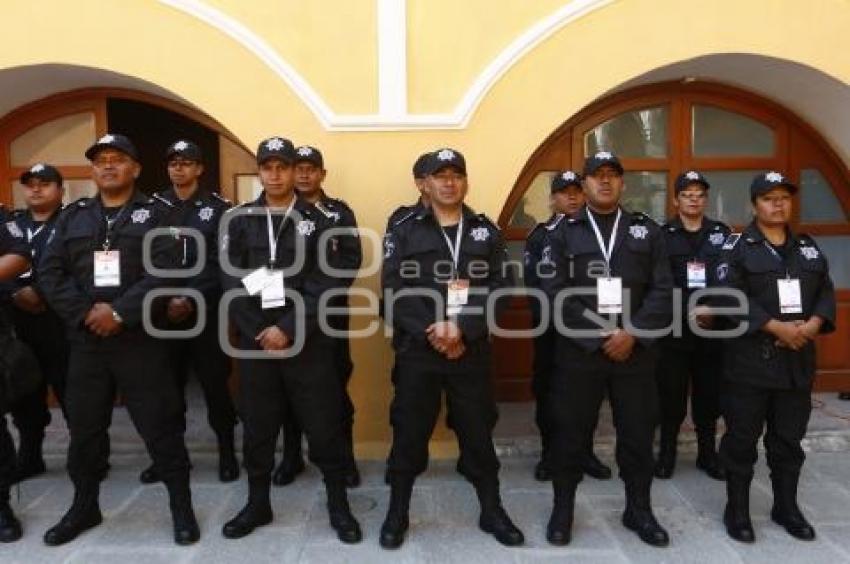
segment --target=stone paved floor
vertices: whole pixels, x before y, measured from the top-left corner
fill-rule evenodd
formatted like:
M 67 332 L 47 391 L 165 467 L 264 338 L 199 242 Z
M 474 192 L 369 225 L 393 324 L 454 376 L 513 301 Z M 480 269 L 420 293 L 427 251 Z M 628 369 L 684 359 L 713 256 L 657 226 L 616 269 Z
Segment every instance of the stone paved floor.
M 311 467 L 294 485 L 273 490 L 274 523 L 239 541 L 225 540 L 220 533 L 221 524 L 241 508 L 248 488 L 244 480 L 230 486 L 217 483 L 214 457 L 201 438 L 205 433 L 194 436 L 190 424 L 190 444 L 198 443 L 194 456 L 193 490 L 203 537 L 199 544 L 185 549 L 172 544 L 165 491 L 160 485 L 142 486 L 135 479 L 148 460 L 132 444 L 125 412 L 116 409 L 113 437 L 117 447 L 112 458 L 113 468 L 100 496 L 106 522 L 65 547 L 47 548 L 41 542 L 42 533 L 61 516 L 73 494 L 62 468 L 65 433 L 63 424 L 55 422 L 50 431 L 47 476 L 23 483 L 12 502 L 25 524 L 25 536 L 20 542 L 0 546 L 0 563 L 73 562 L 87 564 L 128 562 L 201 563 L 376 562 L 493 563 L 510 562 L 693 562 L 838 563 L 850 561 L 850 421 L 836 417 L 850 415 L 850 406 L 829 396 L 818 396 L 827 403 L 814 414 L 799 502 L 820 535 L 813 543 L 797 542 L 769 520 L 771 497 L 766 468 L 760 461 L 752 495 L 752 511 L 758 542 L 750 547 L 727 539 L 720 521 L 725 487 L 695 470 L 689 436 L 685 434 L 682 458 L 673 480 L 654 482 L 653 497 L 657 518 L 671 532 L 671 546 L 665 550 L 648 547 L 618 523 L 623 504 L 622 484 L 617 479 L 604 482 L 586 479 L 579 488 L 573 544 L 565 548 L 550 547 L 543 536 L 551 502 L 551 489 L 530 477 L 538 445 L 532 437 L 529 406 L 503 406 L 497 441 L 503 457 L 502 483 L 505 506 L 527 536 L 525 548 L 505 549 L 477 529 L 477 505 L 472 489 L 455 474 L 453 461 L 435 461 L 415 486 L 409 540 L 399 552 L 387 553 L 379 548 L 376 537 L 387 505 L 388 490 L 382 483 L 383 464 L 378 460 L 361 463 L 365 484 L 351 494 L 352 508 L 365 530 L 364 542 L 353 547 L 339 544 L 328 525 L 318 471 Z M 612 464 L 609 416 L 605 414 L 600 425 L 597 450 L 605 461 Z

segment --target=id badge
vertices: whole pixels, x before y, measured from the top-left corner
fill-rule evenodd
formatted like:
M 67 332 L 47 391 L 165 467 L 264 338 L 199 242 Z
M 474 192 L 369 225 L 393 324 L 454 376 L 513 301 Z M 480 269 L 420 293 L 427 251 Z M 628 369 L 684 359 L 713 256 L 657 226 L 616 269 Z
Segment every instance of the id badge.
M 116 250 L 108 250 L 104 251 L 94 251 L 94 287 L 116 287 L 120 286 L 120 251 Z
M 462 307 L 468 303 L 469 289 L 469 280 L 461 279 L 455 279 L 448 282 L 447 303 L 447 316 L 454 316 L 459 315 Z
M 622 279 L 618 277 L 611 277 L 609 278 L 597 278 L 597 288 L 598 314 L 618 314 L 622 313 Z
M 705 263 L 697 261 L 691 261 L 687 263 L 687 288 L 691 289 L 696 288 L 706 288 L 706 267 Z
M 256 270 L 250 274 L 242 278 L 241 281 L 243 285 L 251 297 L 262 291 L 265 286 L 269 283 L 269 270 L 265 267 Z
M 285 293 L 283 271 L 279 270 L 269 270 L 266 286 L 262 288 L 261 293 L 262 309 L 267 309 L 281 307 L 285 306 Z
M 780 307 L 781 314 L 798 314 L 803 312 L 802 305 L 800 283 L 799 279 L 777 279 Z

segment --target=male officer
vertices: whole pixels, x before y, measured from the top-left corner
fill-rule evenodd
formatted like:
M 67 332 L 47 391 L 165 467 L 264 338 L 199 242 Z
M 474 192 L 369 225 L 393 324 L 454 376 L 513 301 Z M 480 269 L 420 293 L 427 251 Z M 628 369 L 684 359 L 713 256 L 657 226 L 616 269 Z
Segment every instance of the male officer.
M 291 406 L 307 437 L 310 460 L 322 470 L 327 492 L 329 519 L 340 540 L 346 543 L 356 543 L 362 539 L 361 530 L 349 507 L 345 487 L 346 454 L 344 391 L 331 354 L 333 342 L 318 329 L 318 304 L 323 292 L 340 284 L 318 267 L 319 236 L 330 224 L 325 216 L 309 203 L 298 198 L 295 189 L 295 149 L 290 141 L 279 136 L 262 141 L 257 152 L 257 161 L 263 192 L 258 199 L 244 207 L 234 208 L 224 216 L 222 231 L 222 280 L 225 290 L 247 290 L 249 295 L 238 297 L 229 305 L 229 315 L 239 331 L 240 349 L 260 358 L 239 359 L 240 391 L 244 429 L 244 464 L 249 481 L 248 504 L 222 528 L 225 538 L 239 538 L 251 533 L 255 528 L 270 523 L 273 517 L 269 498 L 275 446 L 287 405 Z
M 46 469 L 42 453 L 44 430 L 52 419 L 47 404 L 47 385 L 49 384 L 63 410 L 69 351 L 63 322 L 47 304 L 39 287 L 35 272 L 44 253 L 45 245 L 62 207 L 63 181 L 60 171 L 48 164 L 38 162 L 20 176 L 27 209 L 13 211 L 12 218 L 31 246 L 33 266 L 31 270 L 18 277 L 11 292 L 12 317 L 18 336 L 34 351 L 44 377 L 43 384 L 35 393 L 12 406 L 12 414 L 20 435 L 20 442 L 16 463 L 15 480 L 20 481 L 44 473 Z
M 796 500 L 800 471 L 805 458 L 800 442 L 804 436 L 811 411 L 811 392 L 816 366 L 815 337 L 834 331 L 836 308 L 834 290 L 826 258 L 810 236 L 794 234 L 789 228 L 792 212 L 792 198 L 798 188 L 781 173 L 772 171 L 755 177 L 749 190 L 756 218 L 741 235 L 733 234 L 723 246 L 722 262 L 717 268 L 717 278 L 723 286 L 739 290 L 747 296 L 746 312 L 732 320 L 749 323 L 745 335 L 725 342 L 725 386 L 722 401 L 726 430 L 721 442 L 720 457 L 727 474 L 728 500 L 723 520 L 731 538 L 752 543 L 755 539 L 749 512 L 749 493 L 757 452 L 756 445 L 765 428 L 764 443 L 774 494 L 771 518 L 799 540 L 814 540 L 815 531 L 802 514 Z
M 13 440 L 8 430 L 5 414 L 8 408 L 2 387 L 0 387 L 0 542 L 6 543 L 18 540 L 22 535 L 22 528 L 10 505 L 10 487 L 14 480 L 15 468 L 15 450 Z M 8 221 L 0 224 L 0 282 L 5 283 L 13 280 L 30 268 L 31 253 L 23 232 L 14 222 Z M 7 332 L 11 330 L 11 322 L 0 307 L 0 331 Z
M 50 305 L 65 322 L 71 347 L 70 362 L 66 392 L 66 404 L 70 433 L 68 469 L 75 488 L 74 503 L 59 523 L 47 531 L 43 540 L 49 545 L 62 545 L 103 521 L 98 503 L 99 483 L 106 470 L 109 453 L 108 431 L 116 388 L 122 398 L 169 492 L 175 543 L 192 544 L 201 537 L 192 507 L 189 483 L 189 462 L 183 436 L 184 426 L 179 397 L 164 344 L 150 337 L 142 327 L 143 303 L 146 293 L 168 283 L 152 275 L 143 264 L 143 239 L 154 228 L 167 226 L 174 219 L 158 212 L 152 200 L 137 190 L 134 183 L 141 169 L 136 148 L 126 136 L 107 133 L 85 152 L 92 165 L 92 177 L 99 191 L 96 197 L 78 200 L 62 213 L 47 243 L 47 252 L 40 262 L 38 272 L 41 288 Z M 151 241 L 152 266 L 163 270 L 176 268 L 174 236 L 160 235 Z
M 553 213 L 547 222 L 540 223 L 528 234 L 524 256 L 525 286 L 539 288 L 540 284 L 538 269 L 548 230 L 556 225 L 564 215 L 571 215 L 578 211 L 585 202 L 579 173 L 569 170 L 554 173 L 550 183 L 550 206 Z M 542 449 L 542 456 L 535 468 L 535 478 L 540 481 L 548 481 L 552 478 L 548 466 L 550 446 L 548 423 L 545 413 L 545 392 L 548 387 L 550 374 L 554 366 L 555 342 L 556 332 L 551 322 L 546 332 L 534 339 L 534 354 L 532 387 L 536 400 L 535 421 L 541 435 Z M 610 479 L 612 474 L 610 468 L 603 464 L 594 454 L 592 448 L 583 463 L 583 470 L 585 474 L 598 479 Z M 546 305 L 532 299 L 530 303 L 531 307 L 533 326 L 540 325 L 540 307 Z
M 316 147 L 302 146 L 296 149 L 295 168 L 295 183 L 298 197 L 315 206 L 327 219 L 333 227 L 352 229 L 350 235 L 340 234 L 332 238 L 332 254 L 329 258 L 330 267 L 356 273 L 362 262 L 362 251 L 356 231 L 357 225 L 355 214 L 344 201 L 329 197 L 322 188 L 326 173 L 322 153 Z M 347 387 L 353 371 L 353 367 L 348 338 L 334 338 L 334 361 L 342 385 L 346 418 L 346 464 L 345 481 L 347 487 L 357 487 L 360 483 L 360 477 L 354 457 L 353 444 L 353 426 L 354 406 L 348 393 Z M 285 413 L 283 429 L 284 440 L 283 457 L 273 476 L 273 484 L 284 485 L 291 483 L 305 467 L 301 451 L 302 443 L 302 429 L 298 426 L 294 408 L 289 407 Z M 349 331 L 349 315 L 328 316 L 328 323 L 334 330 Z M 348 308 L 348 296 L 337 296 L 327 303 L 334 308 Z M 341 280 L 344 286 L 350 285 L 354 280 L 353 276 Z
M 586 159 L 583 171 L 586 205 L 576 215 L 561 220 L 549 234 L 549 248 L 544 250 L 542 264 L 551 264 L 554 270 L 542 278 L 543 288 L 553 301 L 555 316 L 563 322 L 557 338 L 556 366 L 548 392 L 548 400 L 559 408 L 547 410 L 551 422 L 554 507 L 546 532 L 550 543 L 562 546 L 570 541 L 576 488 L 582 477 L 581 461 L 590 448 L 601 400 L 606 390 L 611 404 L 617 433 L 616 457 L 626 489 L 626 508 L 622 520 L 626 527 L 636 532 L 645 543 L 665 547 L 669 541 L 667 533 L 657 522 L 651 510 L 650 495 L 653 467 L 652 436 L 657 414 L 657 391 L 654 380 L 655 361 L 652 336 L 646 331 L 666 328 L 671 316 L 672 279 L 661 229 L 645 214 L 625 212 L 619 205 L 624 186 L 623 167 L 615 155 L 602 150 Z
M 416 211 L 424 207 L 428 207 L 430 198 L 425 188 L 425 170 L 430 154 L 428 151 L 418 156 L 412 167 L 412 171 L 414 184 L 419 192 L 419 197 L 415 203 L 411 205 L 402 205 L 395 209 L 388 218 L 386 232 L 393 226 L 401 220 L 410 215 L 416 213 Z
M 719 340 L 699 338 L 693 334 L 688 323 L 683 323 L 683 336 L 675 338 L 671 336 L 661 340 L 657 370 L 660 413 L 660 447 L 654 471 L 656 477 L 666 479 L 671 477 L 675 467 L 679 429 L 686 416 L 689 381 L 691 388 L 692 417 L 697 436 L 698 451 L 696 466 L 714 479 L 721 480 L 725 477 L 718 461 L 715 443 L 716 423 L 720 413 L 719 398 L 722 367 L 722 348 Z M 730 230 L 725 224 L 705 217 L 705 210 L 708 198 L 709 182 L 700 172 L 691 170 L 678 175 L 674 184 L 676 217 L 662 227 L 666 242 L 675 287 L 681 290 L 683 315 L 693 315 L 686 308 L 692 292 L 709 286 L 718 262 L 721 248 Z
M 218 262 L 218 226 L 222 214 L 231 204 L 216 193 L 200 188 L 199 180 L 204 171 L 203 156 L 200 147 L 192 141 L 179 140 L 170 145 L 166 153 L 167 172 L 172 183 L 172 188 L 153 194 L 157 203 L 165 208 L 164 212 L 177 215 L 179 226 L 192 230 L 203 237 L 205 245 L 204 267 L 199 274 L 184 280 L 187 287 L 198 291 L 204 296 L 206 322 L 199 335 L 189 339 L 172 339 L 167 342 L 185 412 L 185 387 L 191 370 L 200 382 L 207 407 L 208 421 L 217 438 L 219 458 L 219 480 L 230 483 L 239 477 L 239 468 L 234 449 L 234 430 L 237 420 L 236 413 L 227 384 L 231 369 L 230 359 L 221 349 L 218 339 L 218 306 L 221 290 Z M 165 330 L 187 330 L 196 326 L 198 316 L 197 305 L 193 299 L 185 296 L 167 297 Z M 188 234 L 182 234 L 178 243 L 180 270 L 195 267 L 200 257 L 197 240 Z M 160 480 L 155 468 L 151 466 L 140 474 L 140 482 L 152 483 Z
M 380 543 L 385 548 L 399 548 L 407 531 L 409 503 L 415 478 L 427 468 L 428 442 L 439 414 L 442 391 L 446 392 L 452 426 L 458 437 L 466 478 L 474 484 L 481 506 L 479 527 L 507 546 L 520 545 L 524 540 L 522 533 L 515 527 L 501 505 L 498 478 L 499 462 L 493 447 L 492 432 L 497 416 L 490 378 L 490 348 L 484 307 L 490 293 L 512 283 L 505 267 L 505 244 L 497 228 L 486 216 L 477 214 L 463 204 L 468 188 L 465 159 L 459 152 L 446 148 L 431 153 L 426 166 L 426 186 L 431 205 L 395 224 L 386 234 L 382 278 L 385 302 L 384 316 L 393 323 L 395 393 L 391 409 L 393 440 L 389 463 L 391 494 L 389 509 L 381 530 Z

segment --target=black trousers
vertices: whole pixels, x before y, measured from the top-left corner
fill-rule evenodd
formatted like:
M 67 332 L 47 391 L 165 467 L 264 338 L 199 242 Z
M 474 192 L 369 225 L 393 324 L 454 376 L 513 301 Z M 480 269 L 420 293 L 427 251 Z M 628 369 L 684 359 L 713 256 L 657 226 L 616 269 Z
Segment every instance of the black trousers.
M 218 337 L 218 319 L 215 311 L 208 311 L 207 322 L 202 332 L 192 339 L 168 341 L 169 353 L 183 405 L 183 412 L 186 413 L 185 389 L 190 373 L 193 373 L 200 383 L 206 403 L 208 424 L 217 434 L 229 434 L 237 423 L 236 409 L 227 384 L 230 376 L 232 364 L 231 360 L 221 349 Z
M 189 480 L 189 461 L 184 439 L 184 424 L 180 399 L 176 388 L 165 344 L 137 332 L 104 339 L 96 344 L 72 344 L 66 398 L 66 402 L 71 439 L 68 454 L 68 468 L 70 476 L 75 485 L 96 482 L 106 471 L 109 454 L 109 439 L 108 434 L 116 392 L 120 393 L 134 425 L 141 436 L 152 459 L 156 470 L 166 483 Z
M 269 479 L 274 466 L 275 447 L 288 405 L 292 411 L 298 424 L 305 432 L 308 443 L 310 460 L 322 471 L 326 481 L 341 480 L 345 467 L 345 441 L 344 422 L 346 415 L 343 390 L 331 356 L 327 354 L 328 341 L 326 337 L 316 334 L 307 341 L 303 351 L 291 359 L 243 359 L 239 360 L 240 376 L 240 402 L 244 431 L 244 463 L 249 479 Z M 243 339 L 240 346 L 244 349 L 255 349 L 256 343 Z
M 694 340 L 694 348 L 661 346 L 656 373 L 659 396 L 660 417 L 659 422 L 661 426 L 678 429 L 684 421 L 687 413 L 687 402 L 690 388 L 692 417 L 695 428 L 714 428 L 720 415 L 720 393 L 723 371 L 722 348 L 718 341 Z
M 616 458 L 623 481 L 640 488 L 648 488 L 651 483 L 654 463 L 652 450 L 653 434 L 657 416 L 657 389 L 654 378 L 655 352 L 637 345 L 631 358 L 626 363 L 616 363 L 610 360 L 600 351 L 588 354 L 563 338 L 559 338 L 556 368 L 547 393 L 551 407 L 547 412 L 552 438 L 550 469 L 556 477 L 564 477 L 578 483 L 583 478 L 582 461 L 592 447 L 593 434 L 598 421 L 600 404 L 607 391 L 612 410 L 616 434 Z
M 12 437 L 8 429 L 5 414 L 0 413 L 0 502 L 8 502 L 11 483 L 13 479 L 15 467 L 15 449 Z
M 464 476 L 473 482 L 496 477 L 500 465 L 492 442 L 492 431 L 499 416 L 494 398 L 490 372 L 490 347 L 486 342 L 470 344 L 466 353 L 459 360 L 450 361 L 425 344 L 412 344 L 396 354 L 394 371 L 395 393 L 391 406 L 390 417 L 393 430 L 393 441 L 389 461 L 389 473 L 395 476 L 416 477 L 428 467 L 428 444 L 440 411 L 442 394 L 444 390 L 453 430 L 457 436 L 460 449 Z
M 13 315 L 15 328 L 20 339 L 32 349 L 36 356 L 44 378 L 40 389 L 10 407 L 14 423 L 22 435 L 40 436 L 51 421 L 51 416 L 47 402 L 48 384 L 53 391 L 64 414 L 65 410 L 65 390 L 68 371 L 70 348 L 65 335 L 65 328 L 60 318 L 51 311 L 40 314 L 32 314 L 15 309 Z
M 810 389 L 776 389 L 764 388 L 742 383 L 726 382 L 722 398 L 723 413 L 726 426 L 726 431 L 721 441 L 720 452 L 721 461 L 728 473 L 751 479 L 753 475 L 753 466 L 757 459 L 757 443 L 763 432 L 767 463 L 773 474 L 798 475 L 806 457 L 800 443 L 805 435 L 811 412 Z
M 547 461 L 550 448 L 550 434 L 547 415 L 545 415 L 546 407 L 547 392 L 555 365 L 554 355 L 555 351 L 555 339 L 556 335 L 554 329 L 552 327 L 541 335 L 533 339 L 533 347 L 534 353 L 532 379 L 532 391 L 535 398 L 535 423 L 540 433 L 542 446 L 542 459 Z

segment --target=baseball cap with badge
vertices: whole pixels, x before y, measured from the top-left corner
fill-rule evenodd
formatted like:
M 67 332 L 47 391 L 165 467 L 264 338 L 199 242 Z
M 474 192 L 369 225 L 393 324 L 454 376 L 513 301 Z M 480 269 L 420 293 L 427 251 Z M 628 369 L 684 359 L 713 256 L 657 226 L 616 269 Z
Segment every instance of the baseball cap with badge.
M 464 156 L 459 152 L 453 149 L 447 148 L 442 148 L 431 153 L 426 161 L 424 171 L 426 175 L 432 175 L 445 168 L 454 168 L 464 175 L 466 175 L 466 165 Z
M 88 149 L 85 153 L 86 158 L 93 162 L 98 153 L 106 149 L 115 149 L 127 155 L 137 162 L 139 161 L 138 151 L 132 141 L 125 135 L 108 133 L 97 140 L 97 142 Z
M 618 158 L 612 153 L 608 151 L 598 151 L 593 155 L 586 158 L 584 165 L 582 174 L 585 176 L 593 175 L 597 170 L 603 166 L 610 166 L 617 170 L 620 175 L 624 174 L 624 169 Z
M 776 188 L 784 188 L 788 190 L 791 195 L 795 194 L 798 190 L 796 186 L 786 177 L 781 172 L 771 171 L 770 172 L 759 174 L 753 180 L 750 187 L 751 202 L 755 202 L 756 198 Z
M 38 163 L 22 173 L 20 177 L 20 183 L 26 185 L 33 177 L 46 182 L 54 182 L 61 187 L 63 183 L 63 177 L 57 168 L 45 163 Z
M 293 143 L 288 139 L 276 136 L 266 139 L 259 144 L 257 151 L 257 164 L 260 165 L 270 159 L 275 158 L 279 159 L 289 164 L 294 164 L 296 157 L 296 153 Z
M 706 190 L 710 190 L 710 184 L 704 175 L 697 171 L 692 170 L 685 172 L 678 175 L 674 183 L 674 190 L 677 195 L 688 187 L 693 184 L 700 184 Z
M 176 157 L 180 157 L 186 160 L 201 163 L 203 162 L 203 155 L 199 146 L 194 142 L 186 140 L 179 140 L 169 146 L 169 147 L 166 153 L 166 161 L 170 161 Z
M 300 146 L 294 151 L 296 152 L 295 163 L 304 162 L 309 162 L 320 169 L 324 169 L 323 156 L 319 149 L 307 145 Z
M 420 179 L 424 178 L 427 174 L 426 173 L 427 163 L 430 158 L 431 154 L 430 152 L 426 152 L 421 154 L 416 160 L 413 165 L 412 169 L 413 177 L 416 179 Z
M 581 176 L 572 170 L 564 170 L 556 173 L 552 178 L 550 186 L 550 193 L 553 194 L 571 186 L 575 186 L 581 189 Z

